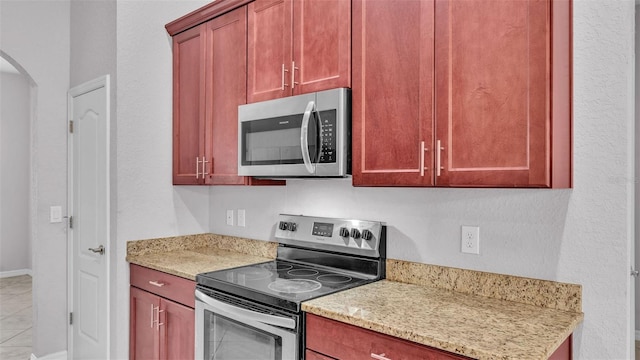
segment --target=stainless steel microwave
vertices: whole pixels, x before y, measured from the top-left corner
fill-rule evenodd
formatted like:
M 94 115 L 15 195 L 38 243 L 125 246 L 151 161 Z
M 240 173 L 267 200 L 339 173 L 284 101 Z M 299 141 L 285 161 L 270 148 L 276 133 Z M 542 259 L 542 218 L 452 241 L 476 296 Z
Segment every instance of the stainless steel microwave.
M 242 176 L 250 176 L 270 178 L 314 177 L 345 177 L 351 174 L 351 98 L 350 89 L 339 88 L 329 90 L 243 105 L 239 105 L 238 118 L 238 174 Z

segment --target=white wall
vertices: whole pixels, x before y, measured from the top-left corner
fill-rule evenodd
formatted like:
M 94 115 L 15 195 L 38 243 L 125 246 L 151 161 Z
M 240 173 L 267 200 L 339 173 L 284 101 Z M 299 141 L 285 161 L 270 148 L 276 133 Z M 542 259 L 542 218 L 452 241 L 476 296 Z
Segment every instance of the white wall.
M 109 244 L 105 244 L 110 264 L 109 275 L 112 280 L 116 277 L 118 265 L 118 244 L 116 240 L 117 228 L 117 123 L 116 113 L 117 105 L 116 99 L 117 87 L 116 56 L 116 12 L 117 4 L 116 0 L 92 0 L 90 1 L 72 1 L 70 7 L 70 86 L 73 87 L 107 74 L 110 76 L 110 189 L 110 232 L 111 238 Z M 111 314 L 119 314 L 118 294 L 125 289 L 112 285 L 109 290 L 110 298 Z M 118 329 L 115 325 L 115 321 L 127 321 L 121 317 L 115 316 L 110 328 L 110 339 L 118 339 Z M 117 350 L 117 341 L 111 341 L 110 348 L 110 353 L 115 354 Z
M 211 232 L 272 240 L 274 219 L 278 212 L 361 218 L 385 221 L 389 226 L 388 257 L 436 264 L 582 284 L 585 321 L 574 334 L 575 359 L 631 359 L 631 336 L 629 257 L 631 249 L 633 218 L 634 50 L 634 3 L 630 1 L 591 1 L 575 0 L 574 6 L 574 188 L 570 190 L 466 189 L 426 189 L 352 188 L 347 181 L 289 181 L 286 188 L 211 187 Z M 461 254 L 459 250 L 460 227 L 464 224 L 480 226 L 481 252 L 479 256 Z M 246 208 L 247 228 L 229 227 L 224 222 L 225 209 Z
M 116 305 L 119 315 L 115 321 L 117 349 L 112 355 L 120 360 L 128 357 L 128 265 L 125 261 L 127 241 L 150 238 L 209 232 L 209 196 L 207 187 L 172 187 L 172 63 L 171 38 L 166 32 L 164 25 L 206 4 L 207 0 L 189 1 L 126 1 L 118 0 L 117 5 L 117 156 L 118 171 L 117 190 L 117 271 L 114 279 L 118 289 Z
M 29 229 L 29 181 L 24 181 L 30 177 L 30 153 L 31 87 L 27 77 L 23 75 L 14 73 L 0 72 L 0 272 L 19 271 L 31 270 L 31 257 Z
M 33 151 L 32 155 L 31 204 L 32 208 L 33 280 L 34 311 L 33 316 L 33 352 L 37 357 L 66 349 L 66 326 L 67 320 L 66 303 L 66 223 L 49 224 L 49 206 L 66 204 L 66 157 L 67 101 L 66 94 L 69 87 L 69 38 L 70 15 L 69 0 L 40 0 L 24 1 L 2 0 L 0 4 L 0 49 L 19 63 L 36 83 L 37 93 L 36 117 L 32 126 L 32 137 Z

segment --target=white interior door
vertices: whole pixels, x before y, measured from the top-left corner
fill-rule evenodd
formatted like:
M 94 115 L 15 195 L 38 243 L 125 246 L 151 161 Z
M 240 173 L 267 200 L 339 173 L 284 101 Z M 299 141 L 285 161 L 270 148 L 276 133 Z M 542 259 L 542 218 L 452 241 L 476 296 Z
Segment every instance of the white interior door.
M 69 330 L 69 351 L 72 359 L 109 359 L 109 262 L 106 254 L 109 250 L 109 77 L 105 76 L 69 90 L 69 111 L 71 121 L 69 135 L 69 189 L 68 213 L 70 217 L 69 236 L 69 307 L 73 318 Z

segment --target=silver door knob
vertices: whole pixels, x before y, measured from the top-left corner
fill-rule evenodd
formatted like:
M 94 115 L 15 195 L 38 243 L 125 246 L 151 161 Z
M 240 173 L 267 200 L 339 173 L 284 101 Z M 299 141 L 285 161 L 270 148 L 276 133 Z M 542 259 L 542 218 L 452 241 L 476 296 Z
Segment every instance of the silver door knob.
M 91 248 L 87 249 L 95 253 L 99 253 L 99 254 L 103 255 L 105 251 L 105 249 L 103 245 L 101 245 L 97 248 Z

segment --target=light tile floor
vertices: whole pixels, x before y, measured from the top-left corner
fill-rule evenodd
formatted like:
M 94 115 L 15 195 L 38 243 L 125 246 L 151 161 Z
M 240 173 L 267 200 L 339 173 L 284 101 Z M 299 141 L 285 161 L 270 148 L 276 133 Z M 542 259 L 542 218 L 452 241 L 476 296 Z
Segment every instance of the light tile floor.
M 32 281 L 31 277 L 27 275 L 5 278 L 0 278 L 0 359 L 7 360 L 26 360 L 30 359 L 32 348 Z

